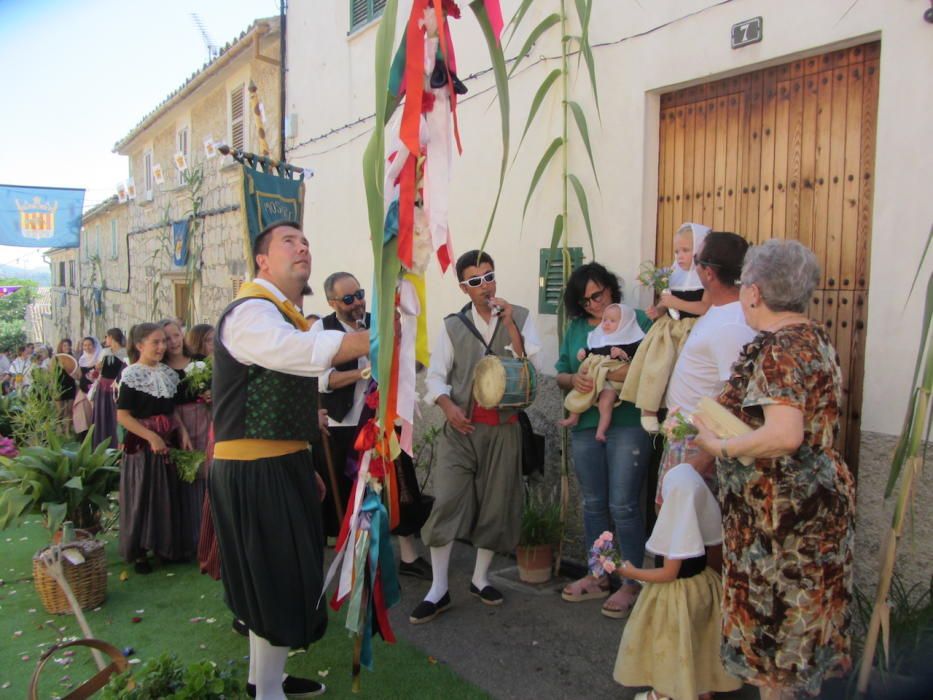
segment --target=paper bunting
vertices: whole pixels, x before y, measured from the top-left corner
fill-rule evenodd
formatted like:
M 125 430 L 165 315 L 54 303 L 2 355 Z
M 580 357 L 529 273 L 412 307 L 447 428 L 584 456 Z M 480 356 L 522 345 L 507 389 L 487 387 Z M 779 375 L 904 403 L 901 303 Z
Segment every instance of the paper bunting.
M 210 135 L 204 140 L 203 145 L 206 159 L 210 159 L 216 156 L 218 152 L 214 141 Z
M 179 151 L 175 153 L 174 158 L 174 162 L 177 169 L 182 172 L 186 171 L 188 167 L 187 159 L 184 153 Z
M 164 174 L 162 168 L 160 164 L 154 164 L 152 167 L 152 174 L 153 180 L 155 184 L 162 185 L 164 184 Z

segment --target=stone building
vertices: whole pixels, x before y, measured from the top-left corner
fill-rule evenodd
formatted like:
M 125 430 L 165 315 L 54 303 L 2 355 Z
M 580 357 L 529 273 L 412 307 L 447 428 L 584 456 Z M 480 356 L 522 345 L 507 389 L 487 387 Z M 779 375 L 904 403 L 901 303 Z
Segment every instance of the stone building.
M 250 152 L 260 152 L 258 130 L 263 125 L 272 158 L 280 157 L 280 45 L 279 18 L 258 19 L 180 86 L 115 144 L 114 152 L 128 157 L 128 182 L 135 186 L 135 197 L 121 203 L 115 196 L 84 214 L 80 249 L 50 251 L 53 281 L 51 338 L 67 332 L 73 337 L 90 334 L 101 336 L 110 327 L 117 326 L 127 331 L 133 324 L 175 315 L 189 324 L 214 322 L 248 274 L 243 235 L 240 165 L 217 152 L 215 146 L 222 143 Z M 175 264 L 173 225 L 188 220 L 187 258 L 183 264 Z M 258 115 L 251 108 L 250 85 L 256 85 Z M 185 171 L 175 166 L 177 155 L 184 155 Z M 77 264 L 76 277 L 67 277 L 74 260 Z M 66 279 L 60 278 L 61 263 L 65 263 Z M 70 304 L 58 304 L 67 296 Z

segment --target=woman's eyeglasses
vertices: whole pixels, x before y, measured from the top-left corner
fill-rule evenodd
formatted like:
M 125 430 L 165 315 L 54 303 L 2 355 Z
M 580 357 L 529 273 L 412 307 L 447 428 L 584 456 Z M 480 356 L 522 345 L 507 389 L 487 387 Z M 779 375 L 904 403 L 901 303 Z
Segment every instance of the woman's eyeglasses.
M 595 292 L 589 296 L 584 296 L 582 300 L 582 304 L 585 308 L 601 300 L 606 290 L 605 287 Z
M 491 283 L 495 281 L 495 271 L 490 271 L 484 274 L 472 277 L 461 281 L 460 284 L 475 288 L 480 286 L 485 283 Z
M 358 289 L 357 291 L 351 294 L 346 294 L 341 297 L 329 298 L 333 301 L 339 300 L 345 305 L 351 305 L 356 300 L 362 301 L 365 297 L 365 289 Z

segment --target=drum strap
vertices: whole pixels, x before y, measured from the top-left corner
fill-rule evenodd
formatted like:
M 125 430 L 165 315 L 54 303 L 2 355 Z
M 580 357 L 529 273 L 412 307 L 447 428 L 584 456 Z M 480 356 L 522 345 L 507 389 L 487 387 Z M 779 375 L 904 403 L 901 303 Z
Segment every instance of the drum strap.
M 496 354 L 485 340 L 473 322 L 466 314 L 464 310 L 462 310 L 455 315 L 465 326 L 484 346 L 486 355 L 494 355 Z M 492 335 L 494 337 L 499 327 L 499 319 L 497 318 L 495 327 Z

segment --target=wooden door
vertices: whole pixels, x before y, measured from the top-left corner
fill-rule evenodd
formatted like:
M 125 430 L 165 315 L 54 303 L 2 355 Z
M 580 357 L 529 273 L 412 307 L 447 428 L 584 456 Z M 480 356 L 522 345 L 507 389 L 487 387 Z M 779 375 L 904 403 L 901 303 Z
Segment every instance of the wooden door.
M 853 469 L 857 468 L 865 347 L 880 42 L 873 42 L 666 94 L 661 97 L 656 261 L 667 266 L 673 261 L 673 235 L 681 223 L 690 221 L 740 234 L 753 244 L 773 238 L 797 239 L 811 248 L 819 259 L 823 275 L 811 303 L 811 317 L 823 321 L 838 352 L 843 374 L 843 420 L 837 444 Z

